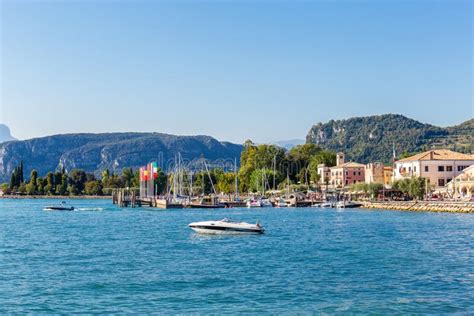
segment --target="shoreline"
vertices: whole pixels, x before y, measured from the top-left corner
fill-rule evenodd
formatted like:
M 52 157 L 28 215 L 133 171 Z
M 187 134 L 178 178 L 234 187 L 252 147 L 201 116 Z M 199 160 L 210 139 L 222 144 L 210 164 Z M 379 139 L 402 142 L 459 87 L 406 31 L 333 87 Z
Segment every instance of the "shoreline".
M 372 202 L 368 201 L 355 201 L 363 205 L 361 208 L 371 210 L 371 209 L 388 210 L 410 212 L 436 212 L 459 213 L 474 213 L 474 202 L 464 201 L 466 202 L 442 201 L 376 201 Z M 63 200 L 67 199 L 80 200 L 85 200 L 89 199 L 96 200 L 105 200 L 109 199 L 112 200 L 112 196 L 36 196 L 26 195 L 22 196 L 10 195 L 0 196 L 0 200 L 5 199 L 17 200 L 24 199 L 40 199 Z
M 474 213 L 474 202 L 462 202 L 440 201 L 387 201 L 383 202 L 360 202 L 363 206 L 361 207 L 368 209 L 395 210 L 399 211 L 418 212 L 438 212 L 461 213 Z
M 50 196 L 46 195 L 42 196 L 22 195 L 23 196 L 9 195 L 2 195 L 4 196 L 0 196 L 0 199 L 79 199 L 110 199 L 113 197 L 111 196 L 62 196 L 64 195 L 58 196 Z

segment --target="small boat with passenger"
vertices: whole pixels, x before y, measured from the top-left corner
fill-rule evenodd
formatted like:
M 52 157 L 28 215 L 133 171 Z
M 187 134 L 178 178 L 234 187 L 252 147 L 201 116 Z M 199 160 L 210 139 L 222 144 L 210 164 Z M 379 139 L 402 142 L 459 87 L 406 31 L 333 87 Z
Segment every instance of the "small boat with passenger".
M 75 208 L 72 206 L 67 206 L 65 200 L 58 205 L 47 206 L 42 210 L 47 211 L 73 211 Z
M 227 218 L 223 218 L 225 219 L 214 221 L 206 221 L 190 223 L 188 226 L 192 229 L 198 233 L 205 234 L 263 234 L 265 230 L 258 222 L 256 224 L 252 224 L 244 222 L 236 222 L 231 220 Z

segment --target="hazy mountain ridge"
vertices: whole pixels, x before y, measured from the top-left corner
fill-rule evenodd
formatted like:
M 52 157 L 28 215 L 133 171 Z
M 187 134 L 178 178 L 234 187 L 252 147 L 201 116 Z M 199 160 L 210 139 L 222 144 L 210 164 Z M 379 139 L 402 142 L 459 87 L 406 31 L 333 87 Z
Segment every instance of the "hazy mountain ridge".
M 306 138 L 306 143 L 314 143 L 331 150 L 345 152 L 348 159 L 364 163 L 372 161 L 391 161 L 393 144 L 395 144 L 396 155 L 399 156 L 403 151 L 412 152 L 426 150 L 430 148 L 446 148 L 470 154 L 473 150 L 474 132 L 474 118 L 455 126 L 445 128 L 423 123 L 397 114 L 387 114 L 376 116 L 358 117 L 342 120 L 331 120 L 326 123 L 316 123 L 309 131 Z
M 3 124 L 0 123 L 0 143 L 16 140 L 11 134 L 9 127 L 7 125 Z
M 242 146 L 226 142 L 220 142 L 210 136 L 179 136 L 157 133 L 115 133 L 93 134 L 82 133 L 84 134 L 64 134 L 19 141 L 8 142 L 0 145 L 0 182 L 8 181 L 12 171 L 23 159 L 25 163 L 25 177 L 27 177 L 32 169 L 37 169 L 40 175 L 63 167 L 68 171 L 77 168 L 83 169 L 89 172 L 98 172 L 106 168 L 117 172 L 126 167 L 132 167 L 137 168 L 152 160 L 157 160 L 164 170 L 179 152 L 185 161 L 195 161 L 203 157 L 212 162 L 219 160 L 228 159 L 234 161 L 234 157 L 239 159 Z

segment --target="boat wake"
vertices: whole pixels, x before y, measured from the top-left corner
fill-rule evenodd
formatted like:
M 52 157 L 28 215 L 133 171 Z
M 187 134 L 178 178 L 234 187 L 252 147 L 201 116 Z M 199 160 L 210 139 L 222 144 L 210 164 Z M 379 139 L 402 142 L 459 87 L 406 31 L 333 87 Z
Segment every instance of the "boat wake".
M 85 207 L 87 208 L 76 208 L 77 211 L 103 211 L 103 208 L 99 207 L 93 208 L 95 207 L 88 207 L 90 208 Z

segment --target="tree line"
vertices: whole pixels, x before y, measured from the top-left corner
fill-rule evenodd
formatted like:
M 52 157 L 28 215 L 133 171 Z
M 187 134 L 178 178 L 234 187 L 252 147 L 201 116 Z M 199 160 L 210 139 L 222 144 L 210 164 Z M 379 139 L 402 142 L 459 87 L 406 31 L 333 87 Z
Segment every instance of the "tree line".
M 236 176 L 239 192 L 258 192 L 281 189 L 289 185 L 314 186 L 319 179 L 317 172 L 317 166 L 322 163 L 328 166 L 334 166 L 336 161 L 336 153 L 324 150 L 315 144 L 307 144 L 296 146 L 289 150 L 284 149 L 275 145 L 257 145 L 248 139 L 244 144 L 240 159 L 240 170 L 231 172 L 218 168 L 191 173 L 187 172 L 183 186 L 192 187 L 192 194 L 201 194 L 218 193 L 231 194 L 236 192 Z M 2 184 L 1 189 L 5 194 L 52 195 L 100 195 L 109 194 L 113 188 L 139 188 L 139 171 L 131 168 L 125 168 L 119 173 L 111 172 L 107 169 L 102 171 L 98 176 L 80 169 L 75 169 L 67 173 L 64 169 L 54 172 L 50 172 L 41 178 L 36 170 L 31 171 L 29 178 L 25 180 L 23 173 L 23 162 L 13 170 L 10 182 Z M 160 169 L 155 180 L 158 195 L 173 191 L 170 185 L 176 175 L 166 174 Z
M 59 171 L 53 172 L 49 172 L 43 177 L 39 176 L 37 170 L 33 169 L 27 181 L 24 179 L 23 168 L 23 161 L 19 166 L 14 169 L 9 183 L 5 183 L 1 185 L 2 191 L 6 194 L 48 195 L 99 195 L 110 194 L 110 190 L 115 188 L 138 187 L 138 172 L 130 168 L 124 168 L 120 175 L 112 172 L 107 169 L 101 172 L 100 178 L 96 177 L 93 173 L 88 173 L 80 169 L 75 169 L 68 173 L 63 168 Z

